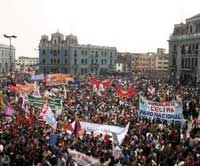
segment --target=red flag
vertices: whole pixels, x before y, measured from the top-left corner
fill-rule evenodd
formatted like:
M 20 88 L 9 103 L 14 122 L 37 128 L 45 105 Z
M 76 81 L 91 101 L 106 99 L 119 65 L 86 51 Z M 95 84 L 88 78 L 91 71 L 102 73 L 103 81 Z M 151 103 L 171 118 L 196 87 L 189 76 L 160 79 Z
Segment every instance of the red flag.
M 90 81 L 92 85 L 96 85 L 96 87 L 98 87 L 100 83 L 100 81 L 96 79 L 91 79 Z
M 29 124 L 33 124 L 34 120 L 34 116 L 31 112 L 28 117 L 28 120 Z
M 69 131 L 72 132 L 73 132 L 73 128 L 71 124 L 72 123 L 66 123 L 64 128 Z
M 80 124 L 79 120 L 75 120 L 74 128 L 74 132 L 73 132 L 76 138 L 80 137 L 82 135 L 82 131 L 83 131 Z
M 134 86 L 132 86 L 127 90 L 123 90 L 121 85 L 117 85 L 116 90 L 117 93 L 120 97 L 124 98 L 128 98 L 135 94 L 135 90 Z
M 20 124 L 24 124 L 24 118 L 19 114 L 17 114 L 16 117 L 16 121 L 20 123 Z
M 111 80 L 104 80 L 103 82 L 102 80 L 103 87 L 106 88 L 110 87 L 112 83 Z

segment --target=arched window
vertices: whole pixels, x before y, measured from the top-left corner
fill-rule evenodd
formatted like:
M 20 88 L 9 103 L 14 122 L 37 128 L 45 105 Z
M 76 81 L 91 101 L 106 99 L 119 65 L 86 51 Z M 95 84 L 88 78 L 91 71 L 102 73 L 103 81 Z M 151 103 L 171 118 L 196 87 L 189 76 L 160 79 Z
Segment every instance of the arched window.
M 45 59 L 44 60 L 43 58 L 42 63 L 45 64 Z

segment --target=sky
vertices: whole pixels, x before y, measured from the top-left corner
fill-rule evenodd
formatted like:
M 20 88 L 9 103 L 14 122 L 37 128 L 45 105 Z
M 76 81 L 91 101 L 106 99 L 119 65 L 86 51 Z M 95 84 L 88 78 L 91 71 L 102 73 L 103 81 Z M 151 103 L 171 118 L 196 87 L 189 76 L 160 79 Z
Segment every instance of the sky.
M 119 52 L 131 52 L 136 53 L 141 52 L 155 52 L 157 48 L 165 48 L 168 50 L 168 40 L 173 31 L 174 24 L 177 24 L 183 22 L 188 18 L 200 13 L 200 0 L 0 0 L 0 44 L 9 44 L 8 39 L 4 38 L 2 34 L 13 35 L 17 35 L 17 38 L 12 40 L 12 44 L 16 47 L 16 57 L 23 56 L 35 57 L 39 55 L 37 50 L 41 36 L 45 34 L 49 36 L 59 30 L 60 33 L 67 35 L 72 33 L 77 36 L 80 44 L 90 44 L 104 46 L 115 46 Z

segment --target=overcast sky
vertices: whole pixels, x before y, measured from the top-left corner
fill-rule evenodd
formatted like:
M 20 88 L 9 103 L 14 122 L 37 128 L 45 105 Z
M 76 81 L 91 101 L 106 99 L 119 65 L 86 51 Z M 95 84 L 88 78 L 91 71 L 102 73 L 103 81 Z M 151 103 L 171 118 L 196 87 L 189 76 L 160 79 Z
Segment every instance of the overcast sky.
M 45 34 L 49 35 L 57 31 L 57 29 L 64 34 L 69 34 L 71 33 L 78 36 L 79 43 L 84 44 L 90 44 L 106 46 L 113 46 L 117 47 L 118 51 L 125 52 L 151 52 L 156 51 L 156 48 L 164 48 L 168 49 L 168 45 L 167 41 L 173 30 L 174 25 L 196 14 L 200 13 L 200 0 L 0 0 L 0 44 L 9 44 L 8 39 L 3 38 L 3 34 L 13 35 L 13 34 L 18 36 L 18 38 L 13 40 L 12 42 L 16 48 L 16 56 L 38 56 L 38 51 L 33 50 L 38 46 L 41 35 Z

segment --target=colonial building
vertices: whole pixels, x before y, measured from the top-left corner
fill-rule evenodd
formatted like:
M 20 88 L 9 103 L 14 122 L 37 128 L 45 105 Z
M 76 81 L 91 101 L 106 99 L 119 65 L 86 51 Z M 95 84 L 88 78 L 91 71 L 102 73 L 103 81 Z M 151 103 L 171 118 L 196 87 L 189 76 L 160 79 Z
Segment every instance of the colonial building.
M 7 73 L 11 71 L 14 71 L 15 69 L 15 50 L 14 46 L 11 46 L 11 47 L 8 45 L 0 44 L 0 73 Z
M 169 43 L 169 57 L 170 75 L 171 79 L 178 81 L 191 82 L 200 82 L 200 45 L 199 47 L 200 41 L 200 14 L 199 14 L 187 19 L 186 18 L 186 23 L 182 23 L 174 25 L 174 30 L 172 35 L 170 36 Z
M 70 74 L 84 73 L 99 74 L 101 69 L 110 69 L 114 70 L 115 68 L 117 53 L 117 49 L 114 47 L 108 47 L 89 45 L 91 44 L 83 45 L 78 43 L 78 38 L 71 34 L 65 37 L 62 33 L 57 32 L 52 34 L 50 39 L 45 35 L 42 36 L 39 45 L 39 72 L 42 73 L 72 73 Z
M 39 64 L 39 58 L 35 57 L 24 57 L 23 56 L 19 57 L 16 61 L 16 68 L 19 69 L 17 70 L 22 69 L 26 67 L 30 67 L 36 69 L 38 68 Z
M 153 78 L 167 78 L 168 76 L 168 54 L 165 53 L 165 49 L 161 48 L 158 48 L 156 54 L 155 52 L 141 53 L 135 53 L 133 56 L 132 64 L 133 66 L 133 71 L 134 73 L 142 75 L 146 77 Z

